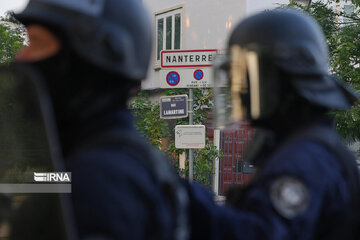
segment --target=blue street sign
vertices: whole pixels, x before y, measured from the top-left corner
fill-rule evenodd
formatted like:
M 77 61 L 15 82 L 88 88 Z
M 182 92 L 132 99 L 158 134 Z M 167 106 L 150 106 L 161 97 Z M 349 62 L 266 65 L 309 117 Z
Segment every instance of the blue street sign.
M 186 95 L 176 95 L 174 96 L 164 96 L 160 98 L 160 118 L 167 119 L 184 118 L 188 116 L 188 96 Z

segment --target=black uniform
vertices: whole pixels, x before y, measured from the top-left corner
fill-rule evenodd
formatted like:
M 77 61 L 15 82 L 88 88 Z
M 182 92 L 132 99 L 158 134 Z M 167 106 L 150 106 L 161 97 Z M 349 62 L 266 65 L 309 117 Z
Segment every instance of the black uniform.
M 255 164 L 257 171 L 249 186 L 243 189 L 239 188 L 233 189 L 228 195 L 228 204 L 235 208 L 237 212 L 225 212 L 210 204 L 196 212 L 196 217 L 205 215 L 212 220 L 206 223 L 213 226 L 220 223 L 216 219 L 223 219 L 217 235 L 222 239 L 354 239 L 356 228 L 352 225 L 357 217 L 354 213 L 358 213 L 359 179 L 354 158 L 343 145 L 333 128 L 333 122 L 326 113 L 332 109 L 347 109 L 357 100 L 357 95 L 328 74 L 328 52 L 323 34 L 313 19 L 303 13 L 292 10 L 274 10 L 260 13 L 245 19 L 236 27 L 230 37 L 228 53 L 217 67 L 217 71 L 224 71 L 229 78 L 216 78 L 218 104 L 229 102 L 231 104 L 217 105 L 218 113 L 217 119 L 223 122 L 225 115 L 230 116 L 231 121 L 247 119 L 256 130 L 256 134 L 247 153 L 247 159 Z M 191 198 L 195 203 L 206 202 L 203 197 Z
M 16 17 L 26 25 L 38 24 L 48 29 L 60 40 L 61 48 L 55 55 L 43 60 L 26 63 L 30 68 L 37 72 L 47 89 L 54 109 L 55 118 L 65 163 L 67 170 L 72 172 L 72 199 L 78 233 L 81 238 L 102 237 L 109 239 L 185 239 L 187 235 L 187 205 L 186 196 L 175 174 L 170 167 L 170 162 L 146 144 L 133 128 L 133 119 L 126 106 L 131 91 L 145 78 L 150 59 L 152 40 L 150 21 L 141 1 L 105 0 L 92 1 L 88 0 L 75 1 L 69 0 L 31 0 L 23 12 Z

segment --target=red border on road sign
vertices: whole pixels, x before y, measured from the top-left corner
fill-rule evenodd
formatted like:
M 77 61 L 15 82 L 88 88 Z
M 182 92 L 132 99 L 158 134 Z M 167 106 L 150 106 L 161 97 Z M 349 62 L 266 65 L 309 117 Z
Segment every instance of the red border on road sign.
M 194 79 L 199 81 L 203 79 L 204 75 L 204 72 L 200 69 L 196 69 L 193 74 L 194 78 Z M 199 70 L 202 74 L 201 78 L 199 80 L 195 75 L 195 73 L 198 72 Z
M 161 67 L 164 68 L 186 68 L 203 67 L 212 67 L 212 65 L 211 64 L 205 65 L 182 65 L 168 66 L 164 66 L 163 63 L 163 54 L 166 53 L 186 52 L 216 52 L 219 50 L 215 49 L 205 49 L 203 50 L 177 50 L 161 51 Z
M 166 82 L 169 84 L 167 85 L 174 86 L 178 85 L 180 81 L 180 77 L 179 73 L 175 71 L 172 71 L 168 73 L 166 77 Z M 178 80 L 177 83 L 173 84 L 169 83 L 168 78 L 172 73 L 174 73 L 178 76 Z

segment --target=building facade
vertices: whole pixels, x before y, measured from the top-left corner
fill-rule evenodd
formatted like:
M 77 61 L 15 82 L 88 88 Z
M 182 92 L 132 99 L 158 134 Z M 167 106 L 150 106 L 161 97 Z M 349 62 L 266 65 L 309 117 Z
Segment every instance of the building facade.
M 142 85 L 142 89 L 152 92 L 152 96 L 153 100 L 157 101 L 161 95 L 160 82 L 165 77 L 161 73 L 161 50 L 205 50 L 214 49 L 221 51 L 225 49 L 227 44 L 228 38 L 232 31 L 239 21 L 245 17 L 264 10 L 278 7 L 283 4 L 288 4 L 290 0 L 179 0 L 143 0 L 151 15 L 151 20 L 153 23 L 154 39 L 153 54 L 148 76 Z M 220 161 L 215 162 L 214 192 L 221 195 L 230 187 L 235 184 L 245 184 L 251 179 L 252 173 L 252 166 L 244 160 L 244 150 L 252 136 L 252 129 L 245 125 L 234 131 L 223 131 L 216 134 L 207 134 L 208 137 L 218 135 L 218 145 L 223 152 L 223 155 Z M 350 15 L 354 10 L 351 4 L 347 4 L 344 0 L 334 4 L 334 8 L 340 11 L 344 11 Z M 310 0 L 298 0 L 299 3 L 307 4 Z
M 160 88 L 160 50 L 179 50 L 202 49 L 215 49 L 222 50 L 226 48 L 227 39 L 231 32 L 233 27 L 243 18 L 256 12 L 277 7 L 281 4 L 287 4 L 289 0 L 214 0 L 142 0 L 149 11 L 153 22 L 154 40 L 152 63 L 149 70 L 149 76 L 142 86 L 143 90 L 152 90 Z

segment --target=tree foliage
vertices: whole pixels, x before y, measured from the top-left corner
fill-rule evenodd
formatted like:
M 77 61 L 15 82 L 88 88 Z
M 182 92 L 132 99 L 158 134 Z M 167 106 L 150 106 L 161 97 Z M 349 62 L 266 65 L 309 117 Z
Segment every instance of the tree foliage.
M 2 25 L 0 25 L 0 64 L 5 64 L 9 63 L 12 59 L 13 57 L 23 45 L 22 43 L 23 41 L 21 37 L 17 35 L 14 35 L 9 31 L 9 27 Z
M 185 118 L 174 120 L 164 120 L 160 119 L 160 108 L 159 103 L 150 101 L 148 94 L 145 92 L 139 92 L 138 96 L 134 98 L 130 106 L 137 120 L 135 124 L 136 128 L 156 147 L 161 148 L 164 139 L 168 139 L 169 143 L 167 147 L 164 151 L 173 161 L 174 165 L 180 174 L 187 175 L 188 171 L 188 162 L 187 160 L 185 170 L 179 169 L 178 165 L 179 157 L 185 150 L 175 148 L 174 135 L 174 125 L 188 125 L 189 119 Z M 194 180 L 205 185 L 210 186 L 213 174 L 213 162 L 220 153 L 212 143 L 207 138 L 205 147 L 206 148 L 194 151 Z M 194 124 L 205 124 L 206 120 L 208 120 L 208 113 L 211 109 L 212 105 L 212 89 L 194 89 Z M 189 90 L 185 89 L 172 89 L 165 92 L 165 95 L 172 95 L 187 94 Z
M 19 50 L 24 44 L 26 40 L 26 33 L 25 29 L 14 17 L 14 13 L 8 12 L 4 17 L 0 18 L 0 65 L 8 64 Z
M 213 174 L 213 164 L 215 159 L 220 157 L 221 156 L 221 152 L 219 152 L 215 146 L 207 139 L 206 140 L 206 144 L 205 148 L 201 150 L 195 151 L 194 156 L 195 161 L 194 162 L 194 177 L 195 181 L 203 185 L 210 190 L 212 181 Z M 189 169 L 189 162 L 190 161 L 186 160 L 184 172 L 184 174 L 188 173 Z
M 359 9 L 360 5 L 360 0 L 351 0 L 344 2 L 349 6 L 353 7 L 354 11 L 350 13 L 343 10 L 338 0 L 329 0 L 325 1 L 313 1 L 309 6 L 305 6 L 291 2 L 289 6 L 299 8 L 313 16 L 319 23 L 325 34 L 329 48 L 331 71 L 332 73 L 351 85 L 358 91 L 360 90 L 360 13 Z M 345 138 L 356 140 L 360 140 L 360 105 L 356 104 L 350 111 L 338 111 L 334 112 L 336 119 L 336 127 L 340 134 Z
M 138 96 L 134 98 L 134 99 L 129 108 L 132 109 L 133 113 L 137 120 L 135 123 L 135 126 L 138 131 L 144 135 L 151 144 L 158 148 L 161 148 L 162 140 L 170 136 L 170 133 L 167 122 L 166 122 L 159 118 L 160 108 L 159 104 L 153 103 L 150 100 L 146 92 L 139 92 Z

